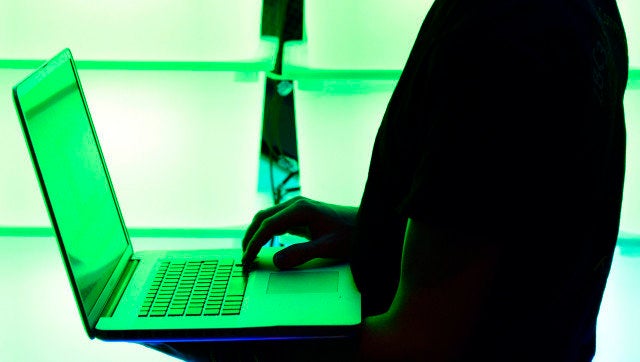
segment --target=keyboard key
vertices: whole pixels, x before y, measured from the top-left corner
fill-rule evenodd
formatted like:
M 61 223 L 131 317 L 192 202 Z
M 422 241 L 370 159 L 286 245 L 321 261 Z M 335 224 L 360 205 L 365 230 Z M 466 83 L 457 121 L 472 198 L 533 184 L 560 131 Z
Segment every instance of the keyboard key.
M 205 305 L 205 307 L 210 308 L 221 308 L 222 306 L 222 302 L 220 301 L 214 301 L 212 302 L 207 302 Z
M 222 306 L 223 310 L 240 310 L 242 306 L 240 304 L 236 305 L 228 305 L 226 304 Z
M 220 308 L 205 308 L 203 314 L 206 316 L 212 316 L 219 315 L 220 313 Z
M 245 288 L 246 286 L 244 278 L 231 278 L 228 285 L 227 295 L 244 295 Z
M 224 315 L 239 315 L 240 313 L 240 309 L 223 309 L 221 314 Z
M 166 310 L 162 309 L 163 310 L 152 310 L 150 314 L 151 317 L 161 317 L 166 315 Z
M 226 301 L 243 301 L 243 296 L 230 295 L 225 298 Z
M 184 315 L 185 309 L 186 308 L 170 308 L 168 314 L 170 316 L 180 316 Z
M 186 313 L 187 316 L 194 316 L 201 315 L 203 310 L 200 306 L 200 308 L 187 308 Z

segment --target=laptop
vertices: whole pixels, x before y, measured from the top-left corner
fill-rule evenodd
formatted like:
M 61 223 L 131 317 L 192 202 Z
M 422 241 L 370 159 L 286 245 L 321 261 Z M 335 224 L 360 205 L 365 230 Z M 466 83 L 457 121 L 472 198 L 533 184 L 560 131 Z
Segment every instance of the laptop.
M 100 146 L 71 52 L 65 49 L 14 87 L 13 96 L 26 141 L 79 311 L 89 337 L 110 341 L 160 342 L 173 341 L 224 341 L 279 339 L 316 339 L 348 337 L 354 334 L 361 322 L 360 297 L 347 264 L 318 260 L 295 270 L 279 271 L 272 263 L 273 248 L 263 248 L 257 265 L 251 272 L 241 269 L 241 249 L 183 250 L 165 250 L 134 252 Z

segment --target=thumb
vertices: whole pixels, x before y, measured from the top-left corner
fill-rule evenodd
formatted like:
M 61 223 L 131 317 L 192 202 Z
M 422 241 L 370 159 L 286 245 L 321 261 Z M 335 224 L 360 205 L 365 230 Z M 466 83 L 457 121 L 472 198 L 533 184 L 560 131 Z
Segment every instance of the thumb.
M 289 269 L 300 265 L 314 258 L 319 257 L 316 243 L 312 242 L 305 242 L 303 243 L 293 244 L 279 251 L 274 255 L 273 260 L 274 264 L 280 269 Z

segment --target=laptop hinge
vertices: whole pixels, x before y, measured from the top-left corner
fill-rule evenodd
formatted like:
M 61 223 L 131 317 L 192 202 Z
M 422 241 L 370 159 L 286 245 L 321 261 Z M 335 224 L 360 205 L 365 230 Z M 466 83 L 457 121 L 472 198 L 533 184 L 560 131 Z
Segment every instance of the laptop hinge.
M 101 317 L 112 317 L 114 313 L 116 308 L 120 301 L 128 284 L 132 277 L 140 261 L 135 259 L 131 259 L 123 271 L 122 275 L 116 286 L 113 291 L 111 296 L 105 306 L 101 315 Z

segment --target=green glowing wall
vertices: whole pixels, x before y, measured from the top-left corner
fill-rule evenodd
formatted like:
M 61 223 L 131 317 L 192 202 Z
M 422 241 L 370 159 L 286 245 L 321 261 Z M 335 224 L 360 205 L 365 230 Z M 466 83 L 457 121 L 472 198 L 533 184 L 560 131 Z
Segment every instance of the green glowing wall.
M 78 63 L 79 73 L 125 218 L 129 226 L 144 228 L 215 228 L 246 224 L 263 203 L 257 196 L 257 177 L 264 94 L 265 71 L 272 70 L 278 41 L 260 36 L 262 0 L 223 1 L 119 0 L 89 2 L 73 0 L 35 1 L 25 2 L 0 1 L 0 87 L 5 88 L 5 97 L 0 98 L 0 227 L 48 227 L 49 223 L 10 96 L 11 87 L 47 59 L 66 47 L 71 49 Z
M 80 74 L 127 222 L 133 227 L 213 227 L 247 223 L 252 213 L 262 204 L 255 195 L 265 71 L 271 70 L 269 49 L 259 37 L 262 2 L 258 0 L 223 1 L 121 0 L 87 2 L 75 0 L 0 1 L 0 85 L 7 95 L 0 100 L 0 226 L 48 226 L 47 219 L 11 101 L 10 88 L 42 60 L 69 46 L 80 61 Z M 336 202 L 357 203 L 364 182 L 372 138 L 417 30 L 432 0 L 365 1 L 305 0 L 305 42 L 285 45 L 283 71 L 295 81 L 297 120 L 303 194 Z M 635 0 L 618 0 L 629 39 L 632 73 L 626 101 L 629 151 L 622 229 L 640 233 L 640 162 L 636 156 L 640 151 L 640 16 L 640 3 Z M 331 144 L 332 154 L 324 141 L 335 137 L 336 131 L 353 142 Z M 348 184 L 336 182 L 335 174 L 350 180 Z M 375 24 L 385 23 L 384 32 Z

